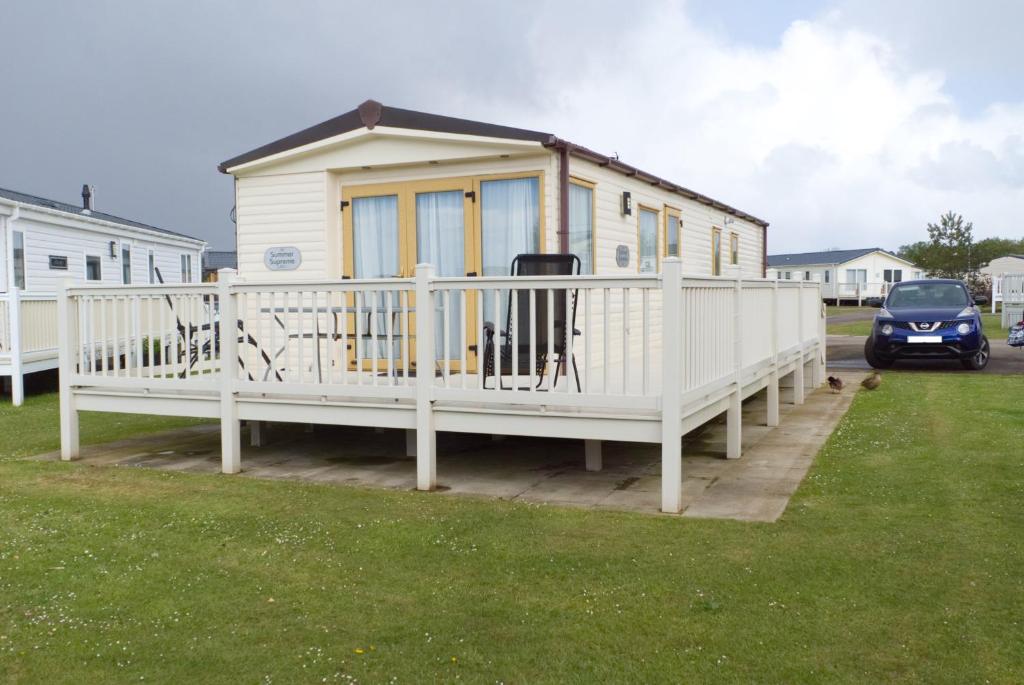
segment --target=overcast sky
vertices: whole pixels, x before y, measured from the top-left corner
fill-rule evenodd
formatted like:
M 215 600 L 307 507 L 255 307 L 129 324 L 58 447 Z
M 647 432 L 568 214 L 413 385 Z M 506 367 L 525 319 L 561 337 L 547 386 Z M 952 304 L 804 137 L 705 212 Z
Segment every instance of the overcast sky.
M 384 104 L 547 131 L 621 159 L 769 220 L 771 252 L 879 246 L 890 248 L 925 237 L 924 225 L 949 208 L 974 221 L 977 236 L 1024 237 L 1024 40 L 1024 3 L 1013 0 L 844 0 L 637 2 L 447 2 L 210 2 L 204 3 L 115 1 L 69 2 L 0 0 L 3 30 L 0 42 L 0 186 L 76 203 L 83 183 L 96 185 L 98 209 L 208 239 L 214 248 L 233 248 L 232 182 L 215 170 L 219 161 L 353 108 L 371 96 Z

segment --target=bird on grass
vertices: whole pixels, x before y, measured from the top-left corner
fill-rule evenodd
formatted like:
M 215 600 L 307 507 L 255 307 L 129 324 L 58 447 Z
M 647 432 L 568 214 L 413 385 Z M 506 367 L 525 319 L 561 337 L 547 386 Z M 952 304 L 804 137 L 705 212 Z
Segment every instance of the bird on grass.
M 861 386 L 869 390 L 877 389 L 881 383 L 881 375 L 876 371 L 861 382 Z
M 827 380 L 830 389 L 835 393 L 841 392 L 844 386 L 842 379 L 834 376 L 829 376 Z

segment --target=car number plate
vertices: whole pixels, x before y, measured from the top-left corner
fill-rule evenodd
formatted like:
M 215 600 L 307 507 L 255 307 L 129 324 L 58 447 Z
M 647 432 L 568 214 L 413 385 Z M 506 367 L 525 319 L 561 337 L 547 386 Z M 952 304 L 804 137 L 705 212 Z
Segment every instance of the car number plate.
M 913 343 L 942 343 L 942 337 L 929 335 L 930 336 L 908 336 L 908 342 Z

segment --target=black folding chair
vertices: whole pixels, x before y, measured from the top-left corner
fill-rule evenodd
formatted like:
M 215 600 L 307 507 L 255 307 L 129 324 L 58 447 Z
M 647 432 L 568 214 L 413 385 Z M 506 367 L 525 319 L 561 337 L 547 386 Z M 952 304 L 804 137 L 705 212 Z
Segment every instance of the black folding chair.
M 512 298 L 509 292 L 505 329 L 499 332 L 500 342 L 496 343 L 495 326 L 492 322 L 484 322 L 484 387 L 487 388 L 487 378 L 496 376 L 495 353 L 500 354 L 500 370 L 502 375 L 511 374 L 514 365 L 519 376 L 529 376 L 532 370 L 538 377 L 537 388 L 542 384 L 548 364 L 549 330 L 549 289 L 535 290 L 534 315 L 531 320 L 529 292 L 520 291 L 517 300 L 517 349 L 513 350 L 512 321 Z M 567 355 L 569 330 L 574 337 L 581 334 L 575 327 L 578 289 L 573 289 L 570 299 L 571 312 L 567 316 L 566 289 L 551 289 L 553 302 L 552 320 L 553 326 L 552 348 L 556 363 L 552 388 L 557 384 L 558 377 L 566 368 L 567 361 L 571 361 L 578 391 L 581 390 L 578 370 L 574 355 Z M 581 264 L 579 257 L 573 254 L 519 254 L 512 260 L 511 276 L 567 276 L 580 274 Z M 535 336 L 535 356 L 531 357 L 531 336 Z

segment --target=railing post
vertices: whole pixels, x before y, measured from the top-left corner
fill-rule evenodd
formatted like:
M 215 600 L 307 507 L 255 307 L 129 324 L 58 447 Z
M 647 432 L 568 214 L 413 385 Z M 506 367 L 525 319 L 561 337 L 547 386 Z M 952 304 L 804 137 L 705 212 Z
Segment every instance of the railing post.
M 9 329 L 10 345 L 12 402 L 13 406 L 22 406 L 24 399 L 24 389 L 22 347 L 22 338 L 21 293 L 19 287 L 11 286 L 9 293 L 9 314 L 10 324 Z
M 826 331 L 825 327 L 826 313 L 826 307 L 821 296 L 820 287 L 816 301 L 818 305 L 817 344 L 815 351 L 815 355 L 814 362 L 812 366 L 812 385 L 815 389 L 819 387 L 825 382 Z
M 735 279 L 734 296 L 733 339 L 734 347 L 733 353 L 734 361 L 734 388 L 729 400 L 729 404 L 726 414 L 726 428 L 727 432 L 726 449 L 726 458 L 731 459 L 740 458 L 742 450 L 742 314 L 742 278 L 739 274 Z
M 220 409 L 222 464 L 222 473 L 232 474 L 241 472 L 240 458 L 241 446 L 239 417 L 235 391 L 238 363 L 238 320 L 237 303 L 231 290 L 237 272 L 233 269 L 220 269 L 218 273 L 217 287 L 220 310 L 219 331 L 221 355 L 220 384 Z
M 433 269 L 430 264 L 417 264 L 415 277 L 416 315 L 416 438 L 417 490 L 433 490 L 436 486 L 436 438 L 432 405 L 432 389 L 434 377 L 434 314 L 432 285 Z
M 72 312 L 69 302 L 68 289 L 70 281 L 66 279 L 61 281 L 58 291 L 57 308 L 58 333 L 59 395 L 61 454 L 61 459 L 66 461 L 78 458 L 80 453 L 79 419 L 73 394 L 72 377 L 77 371 L 75 361 L 75 357 L 78 346 L 79 323 L 76 314 Z
M 771 427 L 779 426 L 779 382 L 778 359 L 778 291 L 779 282 L 777 278 L 773 281 L 772 295 L 771 318 L 771 372 L 768 380 L 767 395 L 766 426 Z
M 662 460 L 661 476 L 662 492 L 662 512 L 677 513 L 682 510 L 682 445 L 681 398 L 682 366 L 681 341 L 682 331 L 681 264 L 678 258 L 671 257 L 664 260 L 661 279 L 663 309 L 663 319 L 661 424 Z
M 803 334 L 803 320 L 804 316 L 803 307 L 802 283 L 797 285 L 798 301 L 798 356 L 793 375 L 793 403 L 801 406 L 804 402 L 804 384 L 805 380 L 804 376 L 805 352 Z

